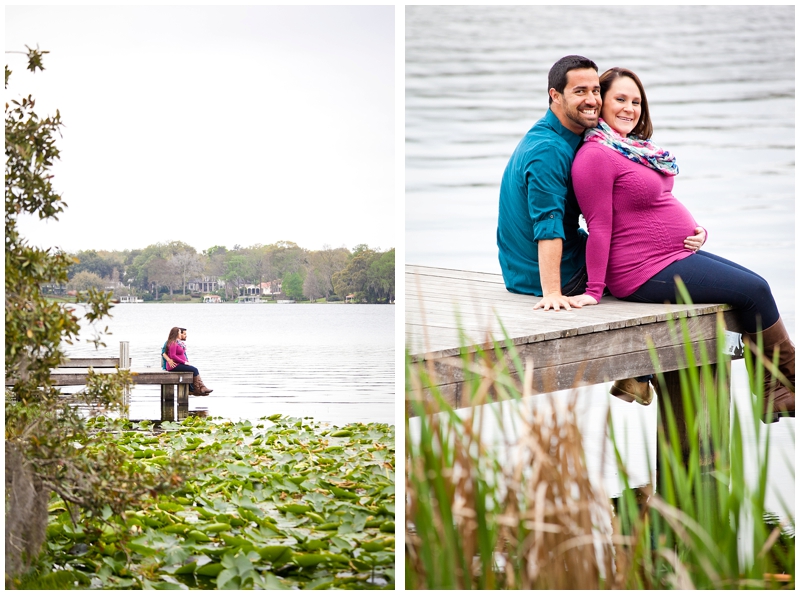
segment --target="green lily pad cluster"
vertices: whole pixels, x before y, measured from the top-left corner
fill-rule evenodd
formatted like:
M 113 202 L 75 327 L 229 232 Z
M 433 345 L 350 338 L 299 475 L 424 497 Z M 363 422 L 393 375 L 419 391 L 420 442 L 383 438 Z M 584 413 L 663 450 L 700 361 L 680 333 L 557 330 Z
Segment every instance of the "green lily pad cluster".
M 82 516 L 75 526 L 66 505 L 57 497 L 51 502 L 46 557 L 49 573 L 39 578 L 39 585 L 55 588 L 263 589 L 312 588 L 394 589 L 395 527 L 394 427 L 386 424 L 352 424 L 340 428 L 328 427 L 309 419 L 285 418 L 277 414 L 256 423 L 192 417 L 180 422 L 164 422 L 157 434 L 145 421 L 139 429 L 129 423 L 98 418 L 91 421 L 103 441 L 113 442 L 131 454 L 131 464 L 143 466 L 166 465 L 176 456 L 195 458 L 202 463 L 194 476 L 182 478 L 181 487 L 172 493 L 144 498 L 137 509 L 114 515 L 109 508 L 102 518 Z

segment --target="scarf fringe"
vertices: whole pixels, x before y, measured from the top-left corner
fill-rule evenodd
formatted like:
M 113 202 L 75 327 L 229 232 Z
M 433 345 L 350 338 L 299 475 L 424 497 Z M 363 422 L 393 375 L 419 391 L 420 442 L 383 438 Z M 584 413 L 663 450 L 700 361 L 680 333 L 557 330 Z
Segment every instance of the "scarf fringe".
M 627 137 L 621 135 L 612 129 L 601 117 L 596 128 L 587 129 L 584 135 L 585 142 L 598 142 L 613 149 L 632 161 L 651 168 L 665 175 L 674 176 L 680 172 L 674 155 L 654 144 L 649 140 L 642 140 L 635 136 Z

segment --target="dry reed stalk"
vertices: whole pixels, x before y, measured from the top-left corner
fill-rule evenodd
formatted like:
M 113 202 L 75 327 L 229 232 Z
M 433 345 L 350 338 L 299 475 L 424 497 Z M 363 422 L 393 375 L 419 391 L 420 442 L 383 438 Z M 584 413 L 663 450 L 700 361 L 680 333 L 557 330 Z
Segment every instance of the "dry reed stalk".
M 575 397 L 561 414 L 551 405 L 550 409 L 538 408 L 530 421 L 523 421 L 523 429 L 517 444 L 516 463 L 505 478 L 509 488 L 502 520 L 503 536 L 508 544 L 519 543 L 512 554 L 520 560 L 518 589 L 595 589 L 599 587 L 600 567 L 604 568 L 606 576 L 611 576 L 610 535 L 602 533 L 610 526 L 610 507 L 607 497 L 590 482 L 575 413 Z
M 458 425 L 444 414 L 425 416 L 435 448 L 441 449 L 447 444 L 452 456 L 447 468 L 437 471 L 446 484 L 447 502 L 428 503 L 440 547 L 449 547 L 443 519 L 449 516 L 454 524 L 460 552 L 466 562 L 457 573 L 454 588 L 599 589 L 602 574 L 610 580 L 614 573 L 610 502 L 605 494 L 590 482 L 575 411 L 576 399 L 572 398 L 566 410 L 559 413 L 553 406 L 548 413 L 540 408 L 531 414 L 525 412 L 519 402 L 509 401 L 520 429 L 516 441 L 505 443 L 506 451 L 515 453 L 512 461 L 504 460 L 499 452 L 487 447 L 481 440 L 482 417 L 474 418 L 475 410 Z M 509 376 L 505 360 L 486 357 L 469 365 L 481 380 L 474 385 L 473 403 L 485 402 L 487 395 L 508 391 L 507 386 L 497 386 L 497 378 Z M 416 474 L 417 481 L 430 479 L 431 470 L 419 458 L 408 462 L 407 491 L 407 520 L 414 524 L 423 504 L 410 476 Z M 407 531 L 408 563 L 422 586 L 432 587 L 419 554 L 419 538 L 416 531 Z M 527 363 L 523 388 L 517 387 L 516 396 L 530 394 L 532 362 Z M 411 391 L 420 389 L 419 368 L 412 365 L 410 369 Z
M 730 436 L 727 421 L 716 418 L 714 484 L 702 477 L 704 444 L 695 444 L 689 453 L 675 451 L 678 430 L 665 392 L 666 411 L 659 442 L 661 473 L 666 485 L 658 496 L 640 488 L 641 499 L 626 489 L 613 517 L 609 499 L 589 481 L 575 412 L 577 392 L 563 411 L 543 408 L 541 401 L 533 411 L 525 411 L 518 397 L 531 395 L 533 361 L 523 368 L 512 347 L 506 355 L 499 345 L 496 350 L 463 355 L 460 366 L 464 373 L 462 400 L 473 404 L 504 401 L 478 417 L 459 418 L 438 390 L 432 362 L 407 363 L 408 392 L 422 421 L 423 438 L 416 445 L 407 434 L 407 533 L 406 588 L 594 589 L 599 588 L 793 588 L 794 520 L 790 517 L 791 536 L 779 547 L 785 527 L 757 526 L 751 537 L 756 558 L 742 566 L 738 544 L 743 513 L 763 514 L 766 474 L 762 469 L 756 489 L 725 478 L 741 478 L 744 444 L 738 411 L 734 408 Z M 672 398 L 682 398 L 692 421 L 703 410 L 699 402 L 701 386 L 714 386 L 705 359 L 702 380 L 697 373 L 681 375 L 681 392 Z M 504 450 L 482 442 L 483 415 L 498 415 L 500 432 L 505 435 Z M 629 482 L 611 424 L 609 429 L 620 476 Z M 521 429 L 512 436 L 503 425 L 502 409 L 512 407 L 512 426 Z M 760 394 L 752 400 L 755 435 L 759 435 Z M 703 397 L 727 407 L 727 392 Z M 726 499 L 719 499 L 719 488 L 726 490 Z M 766 461 L 766 448 L 758 460 Z M 692 427 L 704 422 L 700 416 Z M 523 374 L 522 388 L 517 374 Z

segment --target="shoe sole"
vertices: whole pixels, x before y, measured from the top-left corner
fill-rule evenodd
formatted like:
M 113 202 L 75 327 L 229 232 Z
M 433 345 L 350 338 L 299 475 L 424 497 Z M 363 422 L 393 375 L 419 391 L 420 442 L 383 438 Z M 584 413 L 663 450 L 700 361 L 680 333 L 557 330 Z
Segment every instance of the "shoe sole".
M 612 389 L 609 391 L 611 395 L 616 397 L 626 402 L 630 403 L 636 401 L 635 397 L 612 386 Z
M 643 406 L 649 406 L 652 402 L 652 392 L 650 395 L 650 399 L 646 402 L 640 400 L 635 396 L 629 393 L 620 390 L 612 386 L 612 389 L 608 392 L 612 395 L 624 401 L 629 403 L 636 402 Z

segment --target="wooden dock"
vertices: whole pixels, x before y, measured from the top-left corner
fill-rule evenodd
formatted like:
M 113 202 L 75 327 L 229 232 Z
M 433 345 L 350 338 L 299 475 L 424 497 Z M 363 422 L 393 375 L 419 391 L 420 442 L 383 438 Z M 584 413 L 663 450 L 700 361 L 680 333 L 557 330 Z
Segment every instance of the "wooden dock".
M 170 372 L 161 370 L 155 371 L 151 369 L 129 369 L 134 385 L 161 385 L 162 399 L 172 396 L 172 389 L 177 386 L 179 397 L 184 399 L 188 394 L 188 387 L 192 382 L 192 372 Z M 84 367 L 62 366 L 50 373 L 53 386 L 76 386 L 85 385 L 89 367 L 93 368 L 95 374 L 117 374 L 117 369 L 102 368 L 94 365 Z
M 146 368 L 144 369 L 129 369 L 134 385 L 160 385 L 161 421 L 179 421 L 186 418 L 189 414 L 189 388 L 194 377 L 191 372 L 172 372 Z M 117 369 L 100 367 L 95 363 L 90 363 L 85 367 L 78 369 L 73 367 L 74 360 L 66 367 L 62 366 L 51 372 L 51 379 L 54 386 L 80 386 L 85 385 L 89 367 L 93 368 L 95 374 L 112 374 L 117 373 Z
M 177 400 L 178 421 L 188 416 L 189 388 L 193 380 L 192 372 L 175 372 L 149 368 L 132 369 L 129 354 L 129 346 L 127 342 L 120 342 L 120 357 L 82 358 L 68 358 L 57 368 L 51 371 L 50 377 L 53 386 L 61 387 L 70 386 L 85 386 L 90 368 L 96 374 L 115 374 L 121 369 L 128 370 L 131 374 L 134 385 L 160 385 L 162 420 L 175 421 L 175 401 Z M 6 386 L 14 385 L 7 378 Z
M 655 371 L 647 343 L 652 340 L 663 372 L 675 372 L 667 384 L 677 382 L 677 370 L 687 367 L 681 354 L 682 339 L 671 331 L 669 321 L 676 318 L 686 318 L 695 355 L 699 358 L 700 348 L 704 344 L 710 363 L 716 364 L 716 325 L 718 316 L 722 316 L 727 332 L 738 333 L 743 331 L 736 315 L 724 304 L 669 305 L 632 303 L 605 296 L 598 305 L 557 312 L 532 309 L 538 298 L 507 292 L 501 275 L 408 265 L 405 272 L 406 302 L 406 346 L 413 362 L 429 362 L 437 370 L 435 383 L 449 404 L 456 408 L 470 406 L 463 393 L 464 369 L 460 353 L 474 353 L 482 348 L 491 348 L 493 340 L 504 341 L 503 326 L 523 361 L 531 359 L 534 367 L 533 388 L 535 393 L 549 392 L 650 374 Z M 410 398 L 428 400 L 426 394 L 417 394 Z M 737 351 L 731 358 L 742 357 Z
M 131 360 L 129 356 L 129 347 L 127 342 L 120 342 L 120 357 L 86 358 L 68 358 L 57 368 L 51 371 L 51 380 L 54 386 L 76 386 L 85 385 L 89 367 L 93 370 L 95 374 L 114 374 L 121 369 L 127 370 L 131 373 L 133 384 L 146 385 L 161 385 L 161 400 L 172 398 L 176 393 L 180 401 L 188 400 L 188 388 L 193 380 L 192 372 L 174 372 L 149 368 L 135 369 L 131 368 Z

